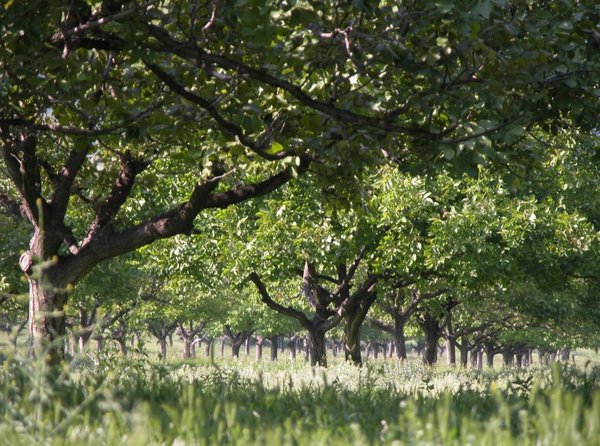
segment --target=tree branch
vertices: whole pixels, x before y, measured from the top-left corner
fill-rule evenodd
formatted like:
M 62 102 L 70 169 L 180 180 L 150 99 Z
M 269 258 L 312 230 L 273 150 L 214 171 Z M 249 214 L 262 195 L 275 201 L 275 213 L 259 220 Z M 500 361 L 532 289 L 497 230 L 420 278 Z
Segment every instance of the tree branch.
M 308 170 L 311 161 L 310 157 L 300 156 L 300 164 L 296 169 L 289 167 L 279 173 L 274 175 L 263 181 L 251 184 L 244 185 L 228 191 L 211 193 L 208 199 L 205 208 L 224 208 L 237 203 L 269 193 L 278 188 L 292 179 L 298 174 L 303 173 Z
M 340 284 L 336 288 L 331 294 L 331 300 L 336 301 L 338 297 L 343 291 L 348 289 L 351 281 L 355 275 L 356 271 L 366 252 L 366 246 L 362 246 L 358 254 L 351 265 L 347 273 Z
M 91 146 L 90 144 L 86 144 L 85 148 L 80 150 L 73 149 L 64 165 L 58 173 L 54 181 L 54 190 L 50 202 L 50 217 L 55 223 L 62 222 L 66 213 L 73 183 L 82 166 L 86 159 L 87 154 Z
M 339 121 L 364 127 L 374 128 L 391 132 L 404 134 L 428 140 L 439 140 L 444 133 L 433 133 L 424 128 L 400 126 L 386 120 L 384 115 L 377 117 L 359 114 L 354 112 L 336 107 L 334 105 L 317 100 L 309 96 L 298 86 L 282 78 L 278 78 L 263 71 L 255 69 L 221 55 L 211 54 L 196 46 L 175 40 L 163 29 L 151 24 L 147 23 L 146 26 L 150 33 L 154 37 L 175 54 L 201 67 L 205 64 L 213 64 L 225 69 L 232 70 L 238 74 L 247 76 L 257 81 L 288 92 L 302 104 L 326 114 Z
M 304 328 L 310 328 L 310 321 L 304 313 L 291 307 L 286 307 L 274 301 L 270 296 L 265 286 L 256 272 L 252 272 L 248 278 L 250 280 L 254 283 L 259 292 L 262 301 L 270 308 L 284 315 L 298 320 Z
M 267 135 L 262 141 L 257 142 L 248 137 L 240 126 L 229 121 L 219 114 L 213 103 L 189 91 L 176 81 L 174 77 L 168 74 L 157 65 L 144 60 L 145 65 L 173 91 L 182 97 L 204 109 L 217 123 L 217 124 L 227 132 L 236 136 L 240 143 L 247 147 L 263 158 L 271 161 L 283 159 L 293 155 L 293 154 L 287 151 L 282 151 L 275 154 L 271 154 L 266 152 L 272 139 Z
M 126 156 L 122 160 L 121 170 L 110 193 L 104 202 L 99 208 L 87 234 L 82 244 L 87 244 L 103 230 L 108 225 L 109 225 L 129 196 L 133 187 L 136 176 L 147 167 L 148 164 L 134 159 L 130 156 Z

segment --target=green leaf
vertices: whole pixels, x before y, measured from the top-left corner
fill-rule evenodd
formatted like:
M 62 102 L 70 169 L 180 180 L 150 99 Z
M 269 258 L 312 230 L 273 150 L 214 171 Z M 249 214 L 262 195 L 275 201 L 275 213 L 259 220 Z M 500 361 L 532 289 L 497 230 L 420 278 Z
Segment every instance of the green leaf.
M 266 150 L 266 153 L 273 155 L 278 154 L 276 153 L 282 152 L 284 148 L 283 145 L 278 142 L 274 141 L 270 148 Z

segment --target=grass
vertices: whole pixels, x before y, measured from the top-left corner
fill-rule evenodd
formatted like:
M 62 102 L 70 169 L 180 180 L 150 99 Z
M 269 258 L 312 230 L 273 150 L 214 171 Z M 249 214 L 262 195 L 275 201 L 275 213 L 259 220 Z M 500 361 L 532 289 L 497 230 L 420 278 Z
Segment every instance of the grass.
M 557 366 L 553 368 L 456 370 L 426 368 L 415 357 L 401 364 L 395 361 L 375 361 L 360 369 L 333 358 L 328 369 L 308 367 L 303 360 L 254 361 L 249 358 L 236 361 L 203 359 L 162 364 L 143 358 L 125 360 L 110 353 L 90 354 L 75 359 L 60 370 L 48 370 L 43 363 L 16 357 L 8 358 L 3 364 L 0 395 L 0 444 L 23 445 L 226 445 L 331 445 L 344 444 L 440 445 L 600 445 L 600 368 L 594 367 Z

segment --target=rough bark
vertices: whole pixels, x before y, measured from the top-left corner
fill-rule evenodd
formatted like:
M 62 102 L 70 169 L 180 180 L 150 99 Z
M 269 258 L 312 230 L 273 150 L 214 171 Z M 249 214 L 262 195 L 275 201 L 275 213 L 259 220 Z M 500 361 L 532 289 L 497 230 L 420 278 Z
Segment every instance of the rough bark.
M 326 350 L 325 335 L 325 331 L 317 327 L 309 331 L 308 344 L 309 354 L 311 366 L 320 366 L 327 367 Z
M 423 362 L 427 365 L 431 366 L 436 363 L 437 359 L 438 342 L 442 334 L 439 322 L 433 315 L 426 311 L 424 311 L 418 321 L 420 326 L 423 331 L 425 338 L 425 344 L 423 356 Z
M 166 338 L 162 338 L 158 340 L 160 351 L 159 356 L 160 354 L 160 360 L 164 362 L 166 362 L 167 358 L 167 340 Z
M 256 354 L 255 357 L 257 361 L 262 359 L 263 349 L 264 339 L 266 339 L 262 336 L 257 336 L 255 337 L 256 341 L 255 350 Z

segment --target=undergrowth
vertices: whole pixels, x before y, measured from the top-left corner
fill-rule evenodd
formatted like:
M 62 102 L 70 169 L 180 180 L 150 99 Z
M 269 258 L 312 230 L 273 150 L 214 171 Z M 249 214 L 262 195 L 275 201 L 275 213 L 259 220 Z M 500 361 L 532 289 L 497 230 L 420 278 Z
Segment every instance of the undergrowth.
M 237 445 L 272 444 L 300 445 L 369 444 L 414 445 L 600 445 L 600 369 L 592 367 L 581 369 L 559 364 L 551 368 L 521 369 L 455 370 L 427 368 L 417 361 L 372 363 L 360 369 L 334 360 L 328 369 L 310 367 L 301 362 L 194 362 L 158 364 L 145 359 L 126 360 L 110 354 L 77 358 L 59 369 L 48 369 L 43 362 L 9 357 L 2 365 L 0 401 L 0 443 L 15 445 L 204 445 L 227 444 Z

